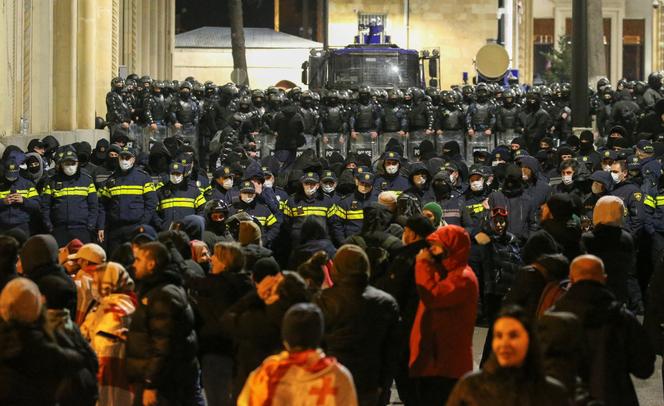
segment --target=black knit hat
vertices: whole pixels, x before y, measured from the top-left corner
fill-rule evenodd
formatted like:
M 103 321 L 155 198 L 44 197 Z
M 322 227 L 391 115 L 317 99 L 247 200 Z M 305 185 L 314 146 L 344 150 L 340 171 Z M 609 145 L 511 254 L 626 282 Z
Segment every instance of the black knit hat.
M 421 238 L 426 238 L 429 234 L 433 233 L 436 229 L 428 218 L 420 214 L 415 214 L 407 219 L 405 226 L 414 232 Z
M 253 280 L 258 283 L 268 276 L 272 276 L 276 275 L 282 271 L 279 265 L 273 257 L 266 257 L 260 259 L 256 261 L 253 267 L 252 272 Z
M 58 246 L 56 241 L 53 236 L 45 234 L 40 234 L 30 237 L 21 250 L 20 255 L 22 269 L 27 276 L 38 268 L 47 265 L 56 265 L 58 258 Z
M 554 219 L 559 220 L 566 220 L 571 218 L 574 213 L 575 206 L 570 195 L 566 193 L 556 193 L 549 198 L 546 203 Z
M 309 303 L 299 303 L 290 307 L 283 319 L 281 332 L 283 341 L 287 343 L 290 348 L 309 349 L 313 349 L 318 347 L 322 338 L 324 330 L 323 315 L 320 309 L 317 305 Z
M 556 254 L 561 252 L 560 247 L 549 233 L 544 230 L 539 230 L 531 235 L 522 249 L 522 259 L 525 264 L 531 264 L 537 260 L 541 256 L 547 254 Z

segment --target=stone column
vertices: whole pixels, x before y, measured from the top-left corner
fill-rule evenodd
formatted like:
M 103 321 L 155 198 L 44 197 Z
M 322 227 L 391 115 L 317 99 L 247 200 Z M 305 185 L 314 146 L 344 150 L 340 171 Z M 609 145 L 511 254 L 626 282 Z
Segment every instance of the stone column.
M 10 7 L 13 0 L 0 0 L 0 38 L 4 39 L 0 41 L 0 95 L 6 95 L 6 101 L 0 104 L 0 137 L 12 134 L 13 89 L 13 79 L 14 73 L 12 68 L 14 65 L 11 59 L 11 50 L 13 42 L 13 28 L 15 17 L 13 14 L 13 7 Z
M 166 11 L 167 3 L 159 0 L 155 13 L 158 19 L 156 30 L 157 34 L 157 53 L 156 57 L 157 63 L 157 70 L 156 74 L 158 79 L 162 79 L 165 77 L 166 65 L 166 22 L 167 16 Z
M 95 113 L 95 96 L 96 76 L 95 72 L 96 64 L 96 10 L 97 0 L 78 0 L 78 32 L 77 63 L 78 67 L 77 84 L 77 121 L 79 129 L 90 129 L 94 128 Z
M 77 80 L 77 47 L 76 24 L 72 23 L 77 21 L 77 10 L 76 3 L 69 0 L 54 0 L 54 32 L 53 85 L 53 124 L 54 130 L 74 130 L 77 126 L 77 118 L 76 114 L 77 108 L 77 92 L 76 88 Z
M 105 97 L 110 88 L 110 81 L 115 75 L 112 69 L 112 55 L 113 33 L 112 27 L 113 9 L 113 0 L 96 0 L 96 6 L 95 49 L 100 51 L 89 61 L 94 61 L 95 69 L 95 112 L 97 116 L 105 117 L 106 113 Z
M 150 27 L 150 4 L 151 0 L 142 0 L 141 9 L 140 29 L 141 31 L 141 45 L 139 48 L 139 58 L 141 62 L 140 65 L 141 70 L 137 73 L 139 77 L 147 74 L 151 74 L 150 55 L 150 38 L 151 34 Z
M 53 42 L 53 3 L 49 1 L 32 1 L 30 44 L 23 44 L 30 49 L 25 49 L 26 64 L 30 67 L 30 75 L 23 77 L 29 84 L 29 133 L 48 134 L 52 129 L 52 114 Z
M 158 49 L 158 38 L 161 34 L 158 29 L 158 21 L 159 17 L 158 12 L 158 2 L 154 1 L 150 1 L 150 21 L 149 25 L 150 39 L 150 48 L 148 53 L 148 57 L 150 62 L 150 76 L 155 77 L 159 76 L 158 68 L 159 70 Z
M 165 44 L 165 51 L 166 67 L 165 74 L 163 79 L 173 79 L 173 58 L 175 42 L 175 0 L 166 0 L 166 9 L 165 13 L 167 17 L 166 21 Z

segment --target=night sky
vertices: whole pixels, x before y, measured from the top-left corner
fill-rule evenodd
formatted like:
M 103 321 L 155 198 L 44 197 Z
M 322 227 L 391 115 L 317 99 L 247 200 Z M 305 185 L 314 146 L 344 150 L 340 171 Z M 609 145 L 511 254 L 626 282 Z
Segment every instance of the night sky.
M 176 0 L 177 30 L 179 32 L 187 31 L 204 26 L 230 26 L 228 15 L 228 0 Z M 273 28 L 274 24 L 274 0 L 243 0 L 244 9 L 244 23 L 245 27 L 262 27 Z

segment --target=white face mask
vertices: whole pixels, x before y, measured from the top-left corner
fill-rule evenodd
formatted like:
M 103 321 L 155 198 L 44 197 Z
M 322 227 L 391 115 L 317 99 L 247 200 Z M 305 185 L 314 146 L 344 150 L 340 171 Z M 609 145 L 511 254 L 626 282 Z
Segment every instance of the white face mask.
M 183 181 L 184 177 L 183 174 L 175 175 L 177 174 L 171 174 L 170 177 L 170 182 L 173 184 L 179 184 Z
M 323 184 L 322 187 L 323 192 L 328 194 L 334 192 L 335 188 L 333 185 L 329 185 Z
M 499 164 L 503 163 L 503 161 L 494 161 L 490 164 L 495 167 L 496 166 L 501 165 Z
M 602 167 L 603 171 L 610 172 L 611 168 L 611 166 L 609 165 L 605 165 L 603 166 Z
M 73 176 L 76 172 L 78 168 L 78 164 L 75 164 L 71 165 L 63 165 L 62 170 L 63 168 L 63 173 L 67 176 Z
M 568 185 L 572 184 L 573 182 L 573 176 L 571 175 L 564 175 L 563 174 L 562 179 L 563 184 Z
M 224 189 L 229 190 L 233 187 L 233 180 L 232 178 L 228 178 L 223 180 L 223 184 L 222 185 Z
M 591 189 L 592 193 L 598 195 L 602 193 L 603 193 L 603 187 L 600 183 L 596 182 L 593 182 L 592 186 L 591 184 Z
M 413 178 L 413 182 L 417 185 L 424 185 L 426 182 L 426 177 L 423 175 L 415 175 Z
M 450 175 L 450 180 L 451 184 L 455 185 L 458 178 L 458 174 L 452 173 Z
M 320 185 L 310 186 L 305 185 L 304 188 L 304 192 L 307 197 L 310 197 L 314 195 L 317 191 Z
M 255 198 L 255 195 L 251 195 L 242 193 L 240 196 L 241 199 L 244 203 L 249 204 L 253 202 Z
M 397 173 L 399 169 L 399 166 L 397 165 L 385 165 L 385 170 L 388 174 L 392 175 Z
M 472 191 L 479 191 L 483 190 L 484 186 L 484 182 L 483 180 L 479 180 L 477 181 L 473 181 L 470 183 L 470 187 Z
M 122 158 L 119 162 L 119 166 L 122 171 L 126 171 L 130 170 L 133 166 L 134 165 L 134 161 L 133 159 L 127 160 L 122 160 Z
M 613 173 L 612 171 L 611 176 L 612 178 L 615 183 L 620 183 L 621 179 L 621 174 L 619 173 Z
M 263 184 L 263 187 L 270 188 L 272 188 L 274 183 L 274 180 L 272 179 L 268 180 L 265 180 Z
M 372 191 L 372 186 L 367 184 L 359 183 L 357 187 L 358 192 L 362 194 L 366 194 Z
M 527 175 L 523 174 L 522 173 L 522 177 L 523 181 L 528 181 L 529 179 L 529 177 Z

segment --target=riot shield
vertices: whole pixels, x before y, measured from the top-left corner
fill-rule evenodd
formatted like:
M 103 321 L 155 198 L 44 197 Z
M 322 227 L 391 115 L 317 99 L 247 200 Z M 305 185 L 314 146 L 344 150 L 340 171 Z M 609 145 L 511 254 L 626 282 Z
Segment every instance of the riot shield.
M 157 129 L 155 130 L 148 126 L 142 129 L 141 151 L 149 152 L 155 143 L 162 142 L 162 144 L 164 140 L 168 135 L 168 127 L 162 124 L 157 124 Z
M 436 151 L 438 155 L 442 155 L 444 144 L 450 141 L 456 141 L 459 146 L 461 156 L 464 157 L 466 156 L 466 140 L 464 134 L 462 130 L 447 130 L 440 134 L 436 134 Z
M 474 136 L 467 138 L 467 142 L 466 157 L 467 162 L 473 162 L 473 153 L 476 151 L 482 151 L 491 152 L 494 147 L 494 136 L 493 134 L 489 136 L 484 134 L 484 132 L 476 132 Z
M 328 133 L 319 138 L 319 150 L 322 157 L 329 158 L 332 154 L 336 152 L 340 154 L 346 159 L 347 153 L 347 141 L 348 137 L 341 133 Z
M 497 133 L 496 136 L 496 144 L 497 146 L 502 145 L 510 146 L 512 140 L 516 137 L 516 134 L 514 129 L 510 129 Z
M 132 123 L 127 130 L 127 134 L 128 138 L 127 147 L 136 149 L 139 152 L 146 151 L 144 148 L 143 132 L 141 127 L 139 127 L 136 123 Z
M 412 160 L 419 158 L 420 154 L 420 145 L 423 140 L 425 140 L 426 134 L 424 130 L 416 130 L 418 131 L 413 131 L 409 133 L 408 137 L 407 146 L 407 159 Z
M 300 147 L 297 150 L 297 156 L 301 155 L 303 151 L 311 149 L 316 152 L 316 155 L 318 155 L 316 138 L 314 135 L 310 134 L 304 134 L 305 144 Z
M 256 138 L 256 146 L 257 154 L 262 158 L 273 155 L 275 151 L 276 141 L 276 136 L 274 133 L 270 133 L 260 132 Z
M 170 127 L 168 134 L 176 138 L 181 141 L 184 145 L 188 145 L 192 147 L 200 157 L 198 134 L 198 129 L 197 125 L 191 124 L 185 124 L 180 128 Z
M 358 154 L 364 154 L 369 156 L 373 163 L 373 160 L 377 159 L 379 155 L 378 150 L 378 143 L 376 139 L 372 139 L 370 132 L 360 132 L 354 140 L 351 136 L 349 147 L 350 151 Z
M 379 154 L 385 152 L 387 144 L 389 143 L 391 139 L 395 139 L 401 146 L 404 151 L 406 150 L 406 135 L 401 135 L 397 132 L 386 132 L 379 135 Z

